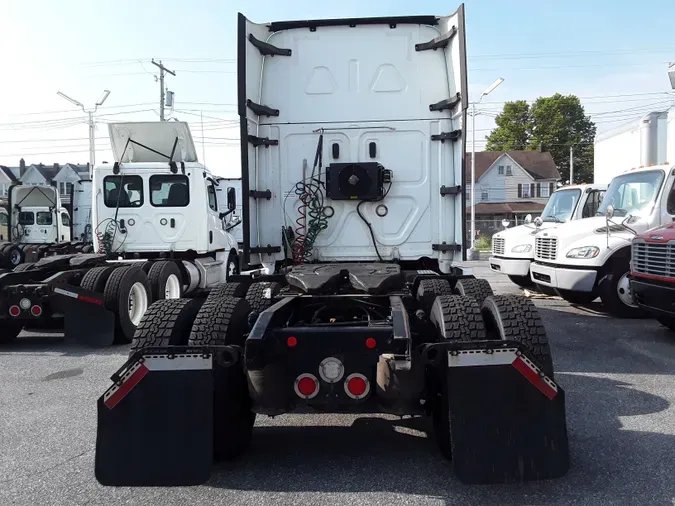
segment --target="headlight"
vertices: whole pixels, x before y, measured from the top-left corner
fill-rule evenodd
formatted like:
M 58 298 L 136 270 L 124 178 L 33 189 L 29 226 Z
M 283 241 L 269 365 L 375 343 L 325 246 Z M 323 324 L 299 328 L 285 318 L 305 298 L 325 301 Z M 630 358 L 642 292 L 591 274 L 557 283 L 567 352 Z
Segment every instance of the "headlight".
M 592 258 L 596 257 L 599 253 L 599 248 L 594 246 L 584 246 L 586 247 L 575 248 L 569 251 L 566 256 L 568 258 Z
M 527 253 L 531 251 L 532 249 L 532 245 L 530 244 L 523 244 L 513 247 L 511 250 L 512 253 Z

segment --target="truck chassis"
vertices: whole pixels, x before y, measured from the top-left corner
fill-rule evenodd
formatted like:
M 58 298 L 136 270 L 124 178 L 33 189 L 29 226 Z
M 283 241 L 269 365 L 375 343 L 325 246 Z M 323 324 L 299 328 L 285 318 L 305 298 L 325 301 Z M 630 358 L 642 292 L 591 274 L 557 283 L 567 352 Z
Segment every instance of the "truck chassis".
M 295 266 L 284 276 L 238 277 L 212 291 L 207 298 L 163 300 L 151 305 L 137 329 L 129 360 L 111 377 L 113 384 L 98 400 L 98 427 L 95 472 L 100 484 L 119 486 L 169 486 L 201 484 L 208 479 L 213 461 L 241 456 L 250 443 L 256 415 L 315 412 L 348 413 L 381 413 L 432 417 L 437 446 L 445 457 L 450 458 L 456 475 L 464 483 L 500 483 L 552 478 L 566 474 L 569 464 L 563 389 L 553 381 L 553 365 L 544 328 L 532 302 L 520 296 L 494 296 L 487 282 L 457 272 L 450 275 L 401 270 L 397 264 L 330 264 Z

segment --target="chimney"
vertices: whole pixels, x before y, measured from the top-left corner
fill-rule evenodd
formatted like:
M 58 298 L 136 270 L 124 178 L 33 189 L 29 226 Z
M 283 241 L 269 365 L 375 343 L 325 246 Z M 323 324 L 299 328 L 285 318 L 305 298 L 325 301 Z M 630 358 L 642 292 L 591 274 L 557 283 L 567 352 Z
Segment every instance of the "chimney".
M 54 169 L 56 172 L 57 174 L 60 169 L 60 167 L 59 163 L 54 163 Z
M 25 172 L 26 168 L 26 164 L 24 159 L 22 157 L 20 160 L 20 168 L 19 177 L 22 178 Z

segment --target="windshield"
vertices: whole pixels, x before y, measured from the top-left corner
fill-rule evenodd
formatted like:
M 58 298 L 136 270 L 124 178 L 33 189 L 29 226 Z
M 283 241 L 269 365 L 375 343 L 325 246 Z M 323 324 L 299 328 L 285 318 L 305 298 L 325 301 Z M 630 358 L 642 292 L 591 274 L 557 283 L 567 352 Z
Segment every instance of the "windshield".
M 543 222 L 565 222 L 570 220 L 578 202 L 581 194 L 581 189 L 557 190 L 550 198 L 541 215 Z
M 636 216 L 645 216 L 651 213 L 654 201 L 659 192 L 665 173 L 661 170 L 650 171 L 631 173 L 615 177 L 611 182 L 601 205 L 598 210 L 597 215 L 604 215 L 609 204 L 614 207 L 614 215 L 620 217 L 629 215 Z

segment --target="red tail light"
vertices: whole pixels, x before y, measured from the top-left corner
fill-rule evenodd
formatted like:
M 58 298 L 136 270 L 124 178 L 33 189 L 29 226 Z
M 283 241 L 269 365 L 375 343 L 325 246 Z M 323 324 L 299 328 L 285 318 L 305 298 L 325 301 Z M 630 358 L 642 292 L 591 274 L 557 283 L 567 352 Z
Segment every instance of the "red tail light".
M 291 347 L 295 347 L 297 344 L 297 338 L 293 336 L 289 336 L 287 339 L 287 346 L 293 348 Z
M 295 391 L 298 396 L 304 399 L 310 399 L 314 397 L 318 394 L 319 388 L 319 384 L 318 380 L 314 375 L 307 373 L 298 376 L 295 381 L 294 386 Z
M 370 349 L 374 349 L 376 347 L 377 343 L 375 339 L 371 337 L 370 337 L 366 339 L 365 343 L 366 347 Z
M 10 316 L 15 317 L 19 316 L 19 315 L 21 311 L 19 307 L 20 306 L 14 305 L 9 308 L 9 312 Z
M 38 305 L 33 305 L 31 308 L 31 314 L 36 317 L 39 317 L 42 313 L 42 308 Z
M 369 392 L 370 386 L 368 379 L 363 375 L 355 372 L 347 377 L 344 384 L 345 391 L 350 398 L 358 400 L 367 396 Z

